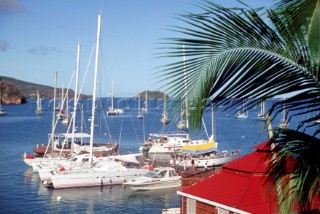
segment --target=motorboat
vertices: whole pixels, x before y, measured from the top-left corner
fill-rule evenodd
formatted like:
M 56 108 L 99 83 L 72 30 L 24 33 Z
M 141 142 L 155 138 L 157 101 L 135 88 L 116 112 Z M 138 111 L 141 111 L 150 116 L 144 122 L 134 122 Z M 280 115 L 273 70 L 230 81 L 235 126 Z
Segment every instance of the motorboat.
M 128 186 L 132 189 L 136 191 L 156 190 L 172 188 L 177 188 L 181 186 L 181 176 L 179 176 L 176 172 L 174 168 L 170 167 L 159 167 L 147 172 L 147 173 L 142 176 L 136 178 L 128 181 L 123 185 Z

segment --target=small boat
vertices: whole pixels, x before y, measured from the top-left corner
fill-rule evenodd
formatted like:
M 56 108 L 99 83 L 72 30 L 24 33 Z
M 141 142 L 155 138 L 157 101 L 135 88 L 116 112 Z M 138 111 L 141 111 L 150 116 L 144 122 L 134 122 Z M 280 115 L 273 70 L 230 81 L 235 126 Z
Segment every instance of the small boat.
M 0 116 L 3 116 L 7 114 L 3 108 L 1 106 L 2 101 L 1 94 L 1 86 L 0 89 Z
M 118 109 L 114 108 L 114 101 L 113 86 L 113 80 L 112 83 L 112 94 L 111 101 L 111 105 L 108 109 L 106 113 L 107 113 L 108 116 L 116 116 L 124 113 L 124 110 L 122 109 Z
M 140 107 L 140 97 L 141 97 L 139 94 L 138 105 L 138 113 L 137 118 L 139 119 L 143 119 L 143 115 Z
M 0 106 L 0 116 L 3 116 L 7 114 L 4 110 L 4 108 L 3 110 Z
M 257 120 L 264 121 L 268 118 L 266 118 L 265 109 L 265 102 L 263 102 L 265 101 L 261 102 L 260 107 L 260 112 L 257 117 Z
M 141 109 L 142 112 L 148 112 L 148 92 L 146 89 L 145 97 L 144 108 Z
M 36 114 L 38 115 L 42 115 L 43 113 L 42 105 L 40 96 L 38 91 L 37 89 L 37 94 L 36 109 Z
M 168 124 L 170 121 L 169 115 L 166 110 L 166 94 L 164 94 L 164 107 L 161 119 L 159 120 L 164 124 Z
M 148 172 L 144 175 L 128 181 L 123 185 L 128 186 L 132 189 L 136 191 L 156 190 L 172 188 L 177 188 L 181 186 L 181 176 L 179 176 L 176 172 L 174 168 L 168 167 L 159 167 L 159 168 L 152 169 L 154 170 Z
M 177 127 L 179 130 L 183 130 L 187 128 L 188 126 L 187 125 L 187 121 L 185 120 L 180 120 L 177 125 Z
M 238 111 L 236 117 L 239 119 L 247 119 L 248 117 L 248 113 L 245 109 L 245 104 L 244 101 L 242 107 L 241 111 Z

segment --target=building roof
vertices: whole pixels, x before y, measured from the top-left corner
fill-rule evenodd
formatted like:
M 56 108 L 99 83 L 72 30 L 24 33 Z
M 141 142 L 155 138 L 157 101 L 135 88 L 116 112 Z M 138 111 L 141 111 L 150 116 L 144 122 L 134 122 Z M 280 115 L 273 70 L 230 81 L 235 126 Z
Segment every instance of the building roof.
M 267 141 L 254 147 L 256 151 L 248 154 L 229 163 L 224 165 L 221 172 L 213 175 L 208 178 L 185 188 L 178 192 L 179 195 L 194 199 L 208 204 L 238 213 L 278 213 L 279 209 L 277 201 L 277 193 L 270 190 L 267 184 L 267 175 L 268 163 L 270 160 L 268 153 L 270 150 L 270 145 Z M 320 198 L 315 197 L 311 206 L 311 210 L 320 210 Z M 291 171 L 296 163 L 294 159 L 289 159 L 286 167 L 288 171 Z M 296 205 L 294 209 L 300 210 Z
M 237 159 L 223 166 L 223 168 L 221 172 L 195 184 L 181 190 L 178 194 L 196 199 L 200 201 L 206 202 L 215 206 L 220 206 L 229 209 L 234 209 L 234 211 L 238 212 L 242 211 L 250 213 L 277 213 L 277 200 L 274 193 L 273 195 L 266 186 L 266 175 L 267 165 L 266 163 L 267 159 L 266 152 L 268 149 L 266 142 L 254 147 L 258 150 L 254 152 Z

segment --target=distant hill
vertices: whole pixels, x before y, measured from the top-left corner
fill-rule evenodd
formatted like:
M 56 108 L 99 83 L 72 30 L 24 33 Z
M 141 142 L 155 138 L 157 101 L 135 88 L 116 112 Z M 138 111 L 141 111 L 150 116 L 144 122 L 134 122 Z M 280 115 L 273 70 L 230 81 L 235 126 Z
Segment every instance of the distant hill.
M 0 102 L 7 104 L 14 104 L 25 103 L 27 98 L 35 98 L 37 90 L 38 90 L 41 98 L 54 98 L 54 87 L 28 82 L 5 76 L 0 76 L 0 87 L 1 97 Z M 142 99 L 145 99 L 146 93 L 147 92 L 148 99 L 155 99 L 164 97 L 164 93 L 159 91 L 144 91 L 136 95 L 137 98 L 140 95 Z M 69 98 L 74 98 L 74 91 L 70 89 L 68 94 Z M 57 87 L 57 96 L 62 93 L 62 89 Z M 81 98 L 89 98 L 92 96 L 85 95 L 81 95 Z M 168 94 L 166 98 L 169 98 Z M 66 93 L 66 88 L 65 91 Z
M 8 104 L 15 103 L 19 103 L 18 101 L 14 101 L 17 96 L 23 97 L 24 99 L 29 98 L 35 98 L 37 90 L 38 90 L 41 97 L 44 98 L 53 98 L 54 96 L 54 87 L 37 84 L 20 80 L 15 79 L 10 77 L 0 76 L 1 101 Z M 74 97 L 74 91 L 70 89 L 68 93 L 69 97 Z M 62 92 L 62 88 L 57 88 L 57 95 Z M 91 97 L 86 95 L 82 95 L 81 97 L 84 98 Z
M 164 93 L 159 91 L 150 91 L 146 90 L 148 91 L 144 91 L 138 94 L 137 95 L 138 98 L 139 96 L 143 99 L 145 99 L 146 98 L 146 94 L 147 94 L 147 98 L 149 99 L 165 98 L 164 97 Z M 168 98 L 169 98 L 168 94 L 167 97 Z

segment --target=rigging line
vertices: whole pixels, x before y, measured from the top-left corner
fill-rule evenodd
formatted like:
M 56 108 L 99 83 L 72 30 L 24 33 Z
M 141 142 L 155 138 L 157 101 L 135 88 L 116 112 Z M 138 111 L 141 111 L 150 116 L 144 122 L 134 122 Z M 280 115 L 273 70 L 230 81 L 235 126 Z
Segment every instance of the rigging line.
M 91 54 L 89 58 L 89 59 L 86 69 L 85 74 L 82 81 L 81 86 L 78 93 L 79 93 L 79 97 L 80 95 L 82 92 L 82 91 L 86 77 L 88 73 L 89 68 L 93 57 L 93 55 L 95 48 L 95 44 L 94 44 L 92 49 Z
M 105 123 L 109 138 L 109 139 L 112 144 L 111 140 L 112 140 L 110 129 L 107 121 L 107 118 L 104 111 L 102 111 L 103 118 Z
M 129 110 L 129 111 L 131 122 L 132 123 L 135 135 L 136 138 L 138 143 L 139 143 L 139 140 L 136 128 L 135 127 L 132 117 L 131 110 Z
M 204 120 L 203 116 L 202 118 L 202 122 L 205 130 L 203 131 L 206 133 L 208 140 L 209 138 L 209 137 L 206 126 Z

